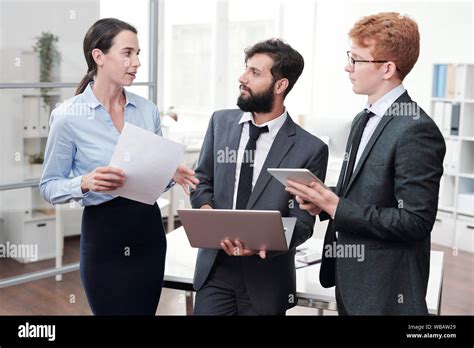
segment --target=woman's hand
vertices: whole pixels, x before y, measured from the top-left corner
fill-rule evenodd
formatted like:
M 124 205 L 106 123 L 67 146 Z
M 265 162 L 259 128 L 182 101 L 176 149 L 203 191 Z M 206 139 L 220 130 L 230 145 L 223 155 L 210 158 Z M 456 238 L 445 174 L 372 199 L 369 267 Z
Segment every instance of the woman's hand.
M 82 176 L 81 185 L 82 192 L 85 193 L 89 191 L 99 192 L 116 190 L 115 189 L 124 185 L 125 179 L 125 174 L 122 169 L 106 166 L 108 167 L 98 167 L 93 171 L 89 173 Z
M 183 165 L 180 165 L 176 171 L 172 179 L 177 183 L 181 185 L 185 193 L 188 195 L 190 194 L 189 189 L 190 186 L 192 189 L 196 189 L 196 185 L 200 182 L 199 181 L 195 176 L 195 172 L 191 169 Z

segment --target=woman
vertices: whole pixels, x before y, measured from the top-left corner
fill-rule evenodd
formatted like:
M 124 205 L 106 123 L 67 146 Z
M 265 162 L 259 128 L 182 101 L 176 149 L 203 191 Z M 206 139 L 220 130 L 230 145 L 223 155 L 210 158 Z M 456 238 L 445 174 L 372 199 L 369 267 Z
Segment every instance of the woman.
M 78 201 L 85 207 L 82 220 L 81 253 L 80 268 L 82 281 L 92 312 L 96 315 L 155 315 L 162 287 L 166 249 L 166 240 L 159 208 L 120 197 L 115 198 L 106 192 L 122 186 L 127 176 L 121 169 L 108 166 L 125 121 L 161 135 L 160 117 L 156 105 L 144 98 L 126 91 L 123 87 L 132 84 L 140 64 L 138 57 L 139 49 L 136 29 L 127 23 L 111 18 L 98 20 L 88 31 L 84 40 L 84 53 L 88 67 L 87 73 L 81 82 L 74 97 L 68 100 L 51 113 L 51 128 L 47 144 L 43 175 L 40 184 L 42 197 L 54 205 L 74 200 Z M 182 185 L 186 192 L 198 182 L 191 169 L 180 166 L 173 177 L 174 181 Z

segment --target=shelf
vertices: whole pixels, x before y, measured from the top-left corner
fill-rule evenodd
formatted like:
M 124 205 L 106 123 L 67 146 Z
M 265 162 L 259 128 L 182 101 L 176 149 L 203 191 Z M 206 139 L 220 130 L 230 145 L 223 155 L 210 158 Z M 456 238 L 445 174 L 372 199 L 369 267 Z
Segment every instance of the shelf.
M 432 242 L 451 247 L 462 245 L 464 249 L 473 253 L 474 247 L 471 225 L 474 225 L 474 76 L 474 64 L 452 64 L 440 63 L 433 66 L 433 83 L 430 114 L 442 133 L 446 144 L 446 153 L 443 164 L 444 170 L 440 183 L 438 209 L 441 214 L 437 219 L 432 232 Z
M 55 214 L 46 214 L 39 211 L 34 210 L 30 218 L 25 218 L 24 222 L 33 222 L 47 220 L 52 220 L 56 218 Z
M 450 207 L 440 206 L 438 208 L 439 211 L 449 212 L 453 213 L 455 212 L 455 208 L 454 207 Z
M 441 102 L 446 103 L 461 102 L 457 100 L 456 99 L 448 98 L 443 98 L 433 97 L 430 99 L 434 102 Z
M 463 103 L 470 104 L 474 103 L 474 99 L 468 99 L 450 98 L 443 98 L 431 97 L 431 101 L 434 102 L 453 103 Z
M 44 96 L 38 93 L 38 94 L 29 93 L 31 94 L 23 94 L 23 97 L 34 98 L 42 97 Z M 50 96 L 55 97 L 53 96 L 59 97 L 62 95 L 58 93 L 54 93 L 52 94 L 48 93 L 44 95 L 50 97 Z

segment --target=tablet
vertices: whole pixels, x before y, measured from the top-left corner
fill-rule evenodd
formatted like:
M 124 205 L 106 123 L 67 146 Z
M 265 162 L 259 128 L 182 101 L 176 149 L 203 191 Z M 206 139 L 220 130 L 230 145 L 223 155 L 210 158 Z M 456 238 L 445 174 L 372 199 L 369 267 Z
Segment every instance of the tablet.
M 178 209 L 178 213 L 191 246 L 201 248 L 208 248 L 221 249 L 220 242 L 225 239 L 234 240 L 239 240 L 243 243 L 245 248 L 256 250 L 267 250 L 284 251 L 288 250 L 296 221 L 296 218 L 282 218 L 280 211 L 246 210 L 204 209 Z
M 268 168 L 267 171 L 273 176 L 281 183 L 286 186 L 286 181 L 289 179 L 296 182 L 308 186 L 313 182 L 318 182 L 326 188 L 328 188 L 319 178 L 315 176 L 312 172 L 305 168 Z

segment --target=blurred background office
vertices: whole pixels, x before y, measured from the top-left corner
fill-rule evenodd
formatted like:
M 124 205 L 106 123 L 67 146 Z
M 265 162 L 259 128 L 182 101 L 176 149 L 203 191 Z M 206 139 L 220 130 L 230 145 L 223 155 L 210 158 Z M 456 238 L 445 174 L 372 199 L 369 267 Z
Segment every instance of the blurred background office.
M 155 102 L 161 111 L 165 136 L 187 145 L 186 165 L 195 165 L 210 116 L 214 110 L 235 107 L 238 94 L 238 79 L 244 67 L 244 48 L 269 37 L 281 37 L 305 57 L 305 70 L 286 102 L 287 109 L 297 123 L 329 144 L 330 154 L 327 182 L 335 185 L 341 165 L 345 143 L 352 119 L 365 104 L 365 96 L 354 95 L 345 68 L 349 46 L 347 33 L 355 21 L 365 15 L 388 11 L 396 11 L 410 16 L 418 22 L 421 38 L 420 58 L 404 83 L 410 94 L 437 122 L 445 137 L 448 148 L 440 192 L 439 212 L 432 235 L 433 250 L 444 250 L 444 275 L 441 314 L 474 314 L 474 5 L 473 1 L 292 0 L 0 0 L 0 103 L 2 107 L 0 133 L 0 252 L 0 279 L 20 279 L 0 286 L 0 315 L 21 314 L 90 314 L 77 271 L 67 273 L 62 276 L 22 280 L 20 276 L 78 262 L 79 250 L 81 208 L 76 202 L 55 208 L 42 201 L 37 188 L 49 127 L 49 114 L 56 104 L 74 95 L 75 88 L 87 69 L 82 50 L 83 33 L 99 18 L 116 17 L 137 27 L 141 51 L 141 66 L 133 87 L 127 89 Z M 169 232 L 179 225 L 175 209 L 189 206 L 189 202 L 178 187 L 163 195 L 160 206 Z M 179 291 L 165 289 L 157 314 L 184 314 L 183 298 Z M 323 238 L 324 225 L 316 223 L 315 237 Z M 295 314 L 315 314 L 310 310 L 296 309 L 289 311 Z

